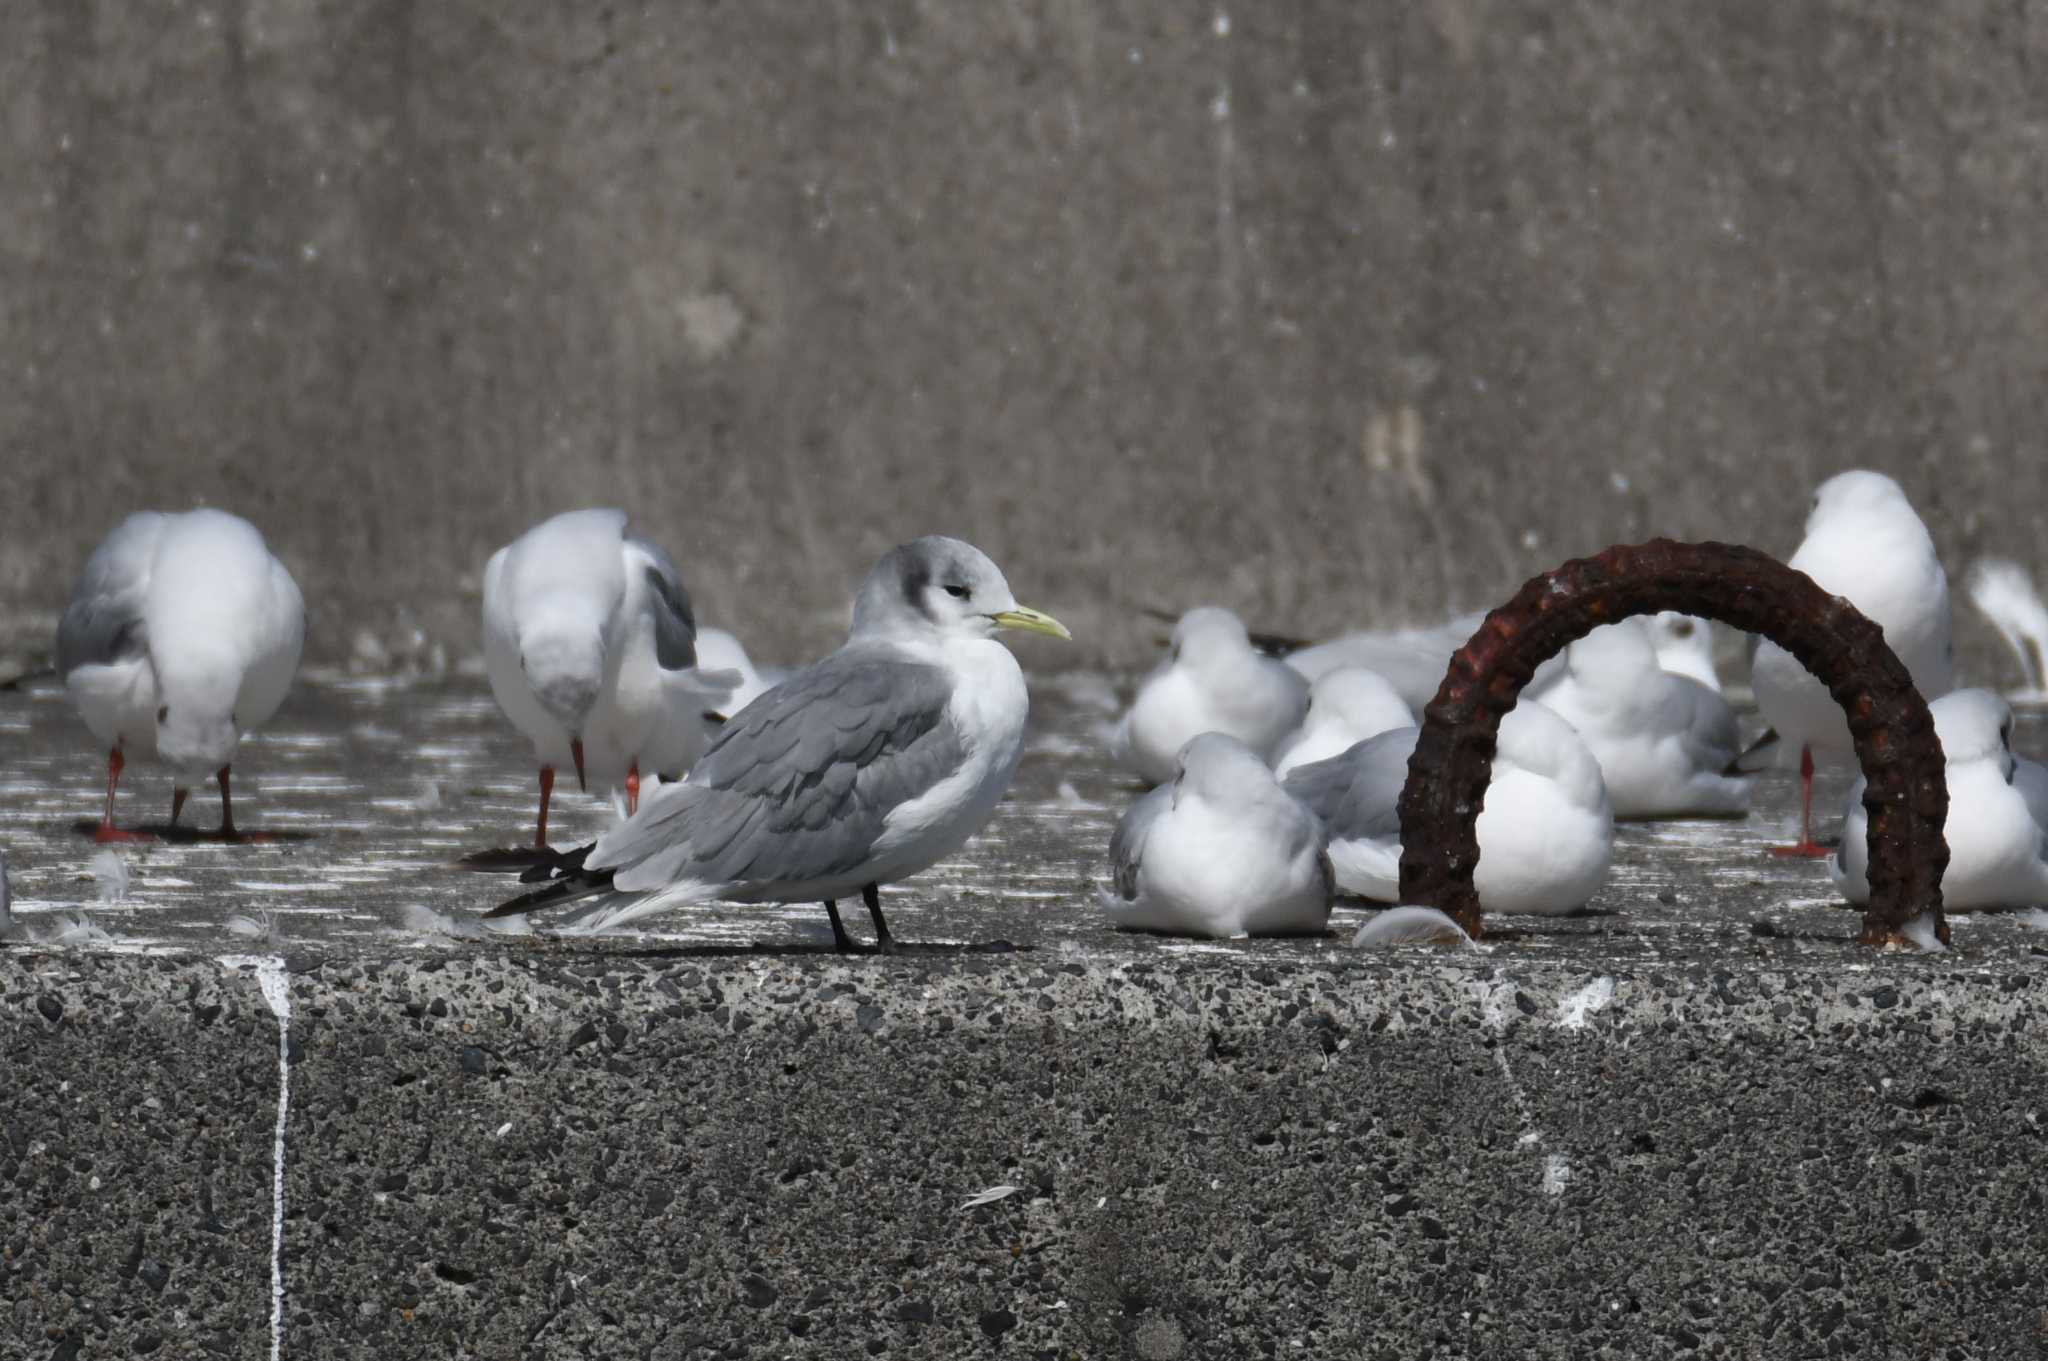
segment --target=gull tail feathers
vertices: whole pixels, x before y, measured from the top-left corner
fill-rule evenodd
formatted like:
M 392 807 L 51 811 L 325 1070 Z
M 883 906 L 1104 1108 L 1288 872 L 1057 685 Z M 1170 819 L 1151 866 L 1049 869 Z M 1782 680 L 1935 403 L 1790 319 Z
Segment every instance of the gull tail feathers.
M 482 914 L 486 920 L 517 915 L 610 892 L 614 875 L 612 870 L 586 871 L 581 866 L 591 847 L 584 846 L 563 856 L 555 866 L 536 867 L 549 882 L 540 887 L 501 903 Z M 536 871 L 531 869 L 521 876 L 522 882 L 533 882 Z
M 712 886 L 696 883 L 683 883 L 648 892 L 610 892 L 589 906 L 580 910 L 562 923 L 560 929 L 563 934 L 597 934 L 619 929 L 673 907 L 714 897 Z
M 1232 933 L 1195 920 L 1143 895 L 1130 900 L 1107 890 L 1098 890 L 1097 900 L 1100 907 L 1116 926 L 1124 929 L 1185 936 L 1219 938 Z
M 671 674 L 670 687 L 673 693 L 685 696 L 701 711 L 724 713 L 732 694 L 744 684 L 744 675 L 736 669 L 714 669 L 694 668 Z
M 1754 773 L 1772 767 L 1778 756 L 1777 748 L 1782 740 L 1776 730 L 1767 728 L 1751 745 L 1742 751 L 1720 773 L 1725 776 L 1735 776 Z
M 2021 667 L 2024 693 L 2039 694 L 2043 691 L 2044 667 L 2048 667 L 2048 611 L 2026 570 L 2015 562 L 1986 557 L 1977 561 L 1970 571 L 1967 587 L 1972 604 L 1992 623 L 2013 651 Z

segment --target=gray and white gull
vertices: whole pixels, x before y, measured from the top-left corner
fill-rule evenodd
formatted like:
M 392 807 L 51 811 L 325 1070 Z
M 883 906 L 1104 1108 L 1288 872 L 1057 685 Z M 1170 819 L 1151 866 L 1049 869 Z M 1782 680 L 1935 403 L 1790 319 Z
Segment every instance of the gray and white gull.
M 485 914 L 500 917 L 594 896 L 599 900 L 572 923 L 578 930 L 619 927 L 676 905 L 706 901 L 823 903 L 839 950 L 852 949 L 836 901 L 859 892 L 870 912 L 879 950 L 894 948 L 880 905 L 879 886 L 911 877 L 958 849 L 985 822 L 1010 783 L 1021 753 L 1029 701 L 1021 668 L 995 635 L 1006 628 L 1070 637 L 1052 616 L 1019 605 L 997 566 L 969 543 L 937 536 L 918 539 L 886 553 L 860 587 L 846 644 L 735 714 L 683 781 L 654 790 L 635 813 L 584 847 L 529 875 L 550 874 L 554 881 Z
M 198 509 L 182 513 L 138 512 L 125 518 L 91 554 L 59 625 L 56 641 L 58 668 L 80 716 L 108 752 L 106 802 L 96 835 L 101 842 L 150 839 L 150 834 L 118 829 L 113 820 L 116 786 L 129 755 L 160 758 L 174 773 L 171 825 L 176 826 L 190 785 L 213 775 L 222 795 L 221 839 L 242 840 L 233 821 L 229 769 L 242 734 L 265 723 L 282 704 L 296 672 L 304 638 L 304 609 L 299 587 L 250 522 L 217 509 Z

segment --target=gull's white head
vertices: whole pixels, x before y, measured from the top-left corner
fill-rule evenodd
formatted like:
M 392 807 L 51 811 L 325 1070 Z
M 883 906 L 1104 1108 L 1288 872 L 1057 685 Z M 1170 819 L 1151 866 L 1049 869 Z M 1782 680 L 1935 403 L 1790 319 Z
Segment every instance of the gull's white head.
M 1859 518 L 1895 516 L 1901 513 L 1918 519 L 1899 484 L 1887 475 L 1869 470 L 1849 470 L 1834 475 L 1823 482 L 1816 490 L 1805 531 L 1810 535 L 1823 528 Z
M 1714 642 L 1711 621 L 1676 611 L 1665 611 L 1642 617 L 1661 669 L 1696 680 L 1718 691 L 1720 683 L 1714 660 Z
M 1494 772 L 1496 778 L 1506 771 L 1518 770 L 1554 781 L 1575 805 L 1591 808 L 1607 800 L 1606 787 L 1597 761 L 1573 725 L 1543 705 L 1532 701 L 1518 704 L 1502 718 L 1498 733 Z
M 520 664 L 529 688 L 542 707 L 574 737 L 580 737 L 599 696 L 605 672 L 605 649 L 601 623 L 578 597 L 566 594 L 532 601 L 520 622 L 518 637 Z
M 224 667 L 198 665 L 160 668 L 156 736 L 157 753 L 183 783 L 194 783 L 211 775 L 230 763 L 241 736 L 234 710 L 239 680 L 234 672 Z
M 1252 650 L 1247 628 L 1234 612 L 1222 607 L 1198 607 L 1183 614 L 1174 628 L 1171 644 L 1171 657 L 1175 664 L 1192 667 L 1198 671 L 1240 659 Z
M 1387 679 L 1369 668 L 1352 666 L 1333 669 L 1315 681 L 1311 689 L 1304 725 L 1311 728 L 1333 727 L 1358 734 L 1362 738 L 1415 723 L 1415 716 Z
M 1205 800 L 1229 800 L 1249 797 L 1266 787 L 1278 788 L 1271 771 L 1262 757 L 1241 741 L 1224 733 L 1206 732 L 1191 739 L 1179 750 L 1174 788 L 1174 803 L 1187 796 Z
M 1624 681 L 1657 667 L 1657 656 L 1648 631 L 1639 618 L 1630 617 L 1594 629 L 1570 644 L 1567 650 L 1567 666 L 1574 675 L 1583 679 Z
M 941 536 L 924 536 L 889 551 L 869 573 L 854 601 L 852 635 L 989 638 L 1002 628 L 1038 632 L 1065 639 L 1072 636 L 1055 618 L 1017 603 L 1001 571 L 984 553 L 965 541 Z
M 2011 706 L 2000 696 L 1986 689 L 1974 688 L 1951 692 L 1929 704 L 1946 763 L 1952 766 L 1978 761 L 1995 761 L 2006 779 L 2010 782 L 2016 762 L 2009 746 L 2013 722 Z

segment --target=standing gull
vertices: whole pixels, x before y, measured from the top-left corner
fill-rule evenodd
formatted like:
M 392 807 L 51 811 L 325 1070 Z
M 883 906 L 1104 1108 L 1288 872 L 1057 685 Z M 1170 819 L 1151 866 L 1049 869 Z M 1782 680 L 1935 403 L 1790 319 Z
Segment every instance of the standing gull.
M 1174 780 L 1142 795 L 1119 822 L 1110 844 L 1112 890 L 1099 894 L 1099 903 L 1118 925 L 1134 929 L 1220 938 L 1251 934 L 1301 934 L 1321 932 L 1327 925 L 1334 885 L 1323 826 L 1311 810 L 1281 787 L 1258 754 L 1236 739 L 1218 732 L 1192 738 L 1180 755 Z
M 642 770 L 674 777 L 690 765 L 707 745 L 706 714 L 720 711 L 739 676 L 698 670 L 693 616 L 676 565 L 659 546 L 626 532 L 627 515 L 611 508 L 565 512 L 546 520 L 494 554 L 485 571 L 482 621 L 490 686 L 506 716 L 534 743 L 541 788 L 534 847 L 545 848 L 548 812 L 557 766 L 572 766 L 582 787 L 623 788 L 629 811 L 637 805 Z
M 1883 629 L 1886 643 L 1906 667 L 1917 689 L 1930 700 L 1948 692 L 1954 679 L 1950 604 L 1946 578 L 1927 530 L 1894 480 L 1880 473 L 1855 469 L 1828 478 L 1816 492 L 1804 539 L 1789 563 L 1826 590 L 1844 597 Z M 1770 848 L 1777 854 L 1818 858 L 1829 854 L 1813 837 L 1811 803 L 1816 753 L 1846 760 L 1854 751 L 1842 709 L 1793 656 L 1766 639 L 1757 647 L 1752 682 L 1760 711 L 1789 751 L 1799 748 L 1802 785 L 1801 837 L 1796 844 Z
M 1227 608 L 1205 607 L 1187 611 L 1175 625 L 1168 657 L 1147 677 L 1112 739 L 1113 754 L 1120 763 L 1149 784 L 1163 784 L 1175 778 L 1178 754 L 1188 741 L 1205 731 L 1221 732 L 1238 739 L 1268 761 L 1281 741 L 1301 724 L 1308 705 L 1308 681 L 1284 663 L 1254 651 L 1244 623 Z
M 1597 761 L 1569 724 L 1537 703 L 1521 703 L 1501 718 L 1491 780 L 1475 827 L 1481 853 L 1473 877 L 1485 912 L 1559 915 L 1579 910 L 1604 882 L 1612 853 L 1613 817 Z M 1284 785 L 1322 819 L 1330 836 L 1330 854 L 1339 887 L 1368 900 L 1398 902 L 1401 828 L 1397 804 L 1420 731 L 1411 727 L 1379 734 L 1328 760 L 1301 767 L 1288 776 Z
M 118 829 L 113 818 L 116 788 L 128 754 L 160 757 L 174 774 L 171 824 L 175 827 L 191 784 L 213 775 L 222 797 L 221 839 L 240 840 L 232 815 L 229 767 L 242 733 L 267 721 L 282 703 L 297 669 L 304 636 L 303 600 L 295 582 L 248 521 L 216 509 L 179 513 L 139 512 L 126 518 L 91 555 L 57 630 L 57 661 L 68 691 L 88 727 L 109 752 L 106 803 L 95 836 L 101 842 L 147 839 L 149 834 Z
M 1012 654 L 993 637 L 1001 628 L 1071 636 L 1053 617 L 1017 605 L 1000 570 L 975 547 L 954 538 L 925 537 L 891 550 L 868 575 L 856 598 L 851 632 L 844 646 L 764 695 L 730 720 L 684 781 L 655 791 L 636 814 L 550 868 L 554 882 L 486 913 L 499 917 L 591 895 L 605 895 L 581 925 L 593 929 L 622 925 L 673 905 L 708 900 L 824 903 L 840 950 L 851 949 L 836 902 L 859 891 L 873 920 L 878 950 L 894 949 L 879 902 L 879 885 L 911 877 L 959 848 L 985 821 L 1009 784 L 1021 753 L 1028 702 L 1023 676 Z

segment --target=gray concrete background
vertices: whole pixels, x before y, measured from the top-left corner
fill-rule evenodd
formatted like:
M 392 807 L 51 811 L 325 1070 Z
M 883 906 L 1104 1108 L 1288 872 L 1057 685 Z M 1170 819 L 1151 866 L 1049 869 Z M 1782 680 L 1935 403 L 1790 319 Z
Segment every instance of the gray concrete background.
M 315 605 L 314 656 L 345 655 L 358 628 L 473 647 L 476 575 L 488 550 L 561 504 L 626 503 L 678 554 L 708 616 L 733 622 L 768 656 L 805 657 L 833 640 L 851 581 L 890 542 L 944 528 L 988 546 L 1024 597 L 1077 624 L 1077 663 L 1130 664 L 1150 647 L 1132 606 L 1220 601 L 1305 634 L 1488 603 L 1563 556 L 1661 532 L 1791 549 L 1812 482 L 1843 465 L 1893 471 L 1927 515 L 1953 572 L 1982 550 L 2030 557 L 2042 534 L 2048 259 L 2038 247 L 2048 180 L 2048 6 L 2020 3 L 1657 6 L 1319 3 L 1297 6 L 688 3 L 647 8 L 232 0 L 217 4 L 21 3 L 0 8 L 0 463 L 8 471 L 0 618 L 39 635 L 91 544 L 127 509 L 211 501 L 259 520 Z

